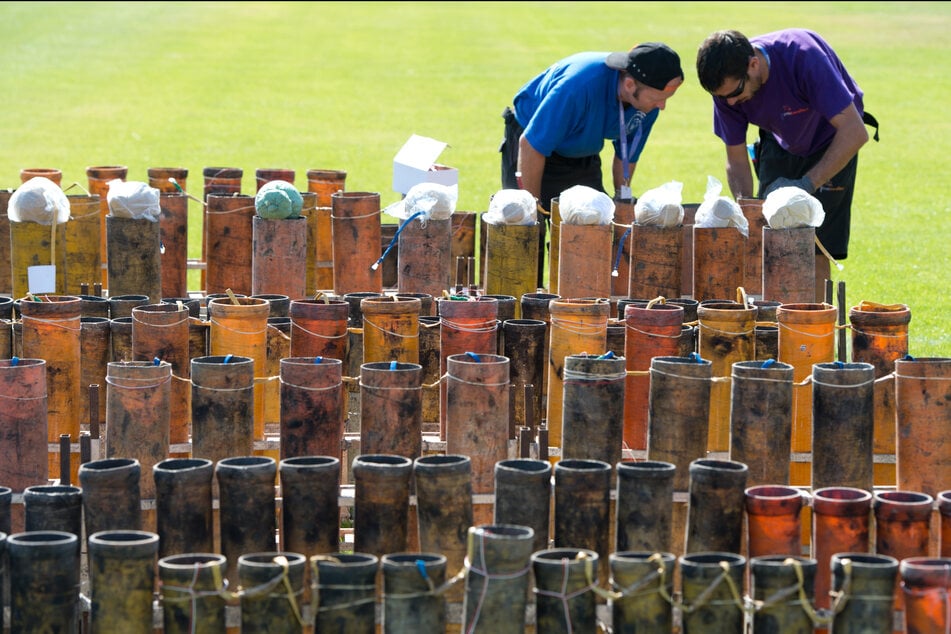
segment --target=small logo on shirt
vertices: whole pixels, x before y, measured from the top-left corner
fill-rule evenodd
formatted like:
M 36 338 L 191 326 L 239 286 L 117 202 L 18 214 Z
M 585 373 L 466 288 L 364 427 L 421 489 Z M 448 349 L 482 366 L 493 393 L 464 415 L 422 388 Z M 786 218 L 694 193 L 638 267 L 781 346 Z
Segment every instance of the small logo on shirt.
M 626 122 L 626 130 L 628 134 L 632 134 L 636 130 L 641 127 L 643 121 L 647 114 L 636 109 L 629 119 Z
M 784 106 L 783 111 L 781 115 L 783 119 L 793 116 L 799 115 L 808 112 L 810 109 L 805 107 L 794 110 L 788 106 Z

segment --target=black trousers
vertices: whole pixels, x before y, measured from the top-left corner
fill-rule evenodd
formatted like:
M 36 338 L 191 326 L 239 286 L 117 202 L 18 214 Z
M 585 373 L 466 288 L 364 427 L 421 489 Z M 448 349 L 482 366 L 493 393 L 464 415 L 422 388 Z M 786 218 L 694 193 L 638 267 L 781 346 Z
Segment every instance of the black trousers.
M 601 192 L 605 191 L 603 186 L 600 154 L 581 157 L 566 157 L 554 152 L 546 160 L 545 168 L 543 173 L 539 203 L 545 210 L 550 211 L 551 200 L 558 197 L 564 190 L 577 185 L 584 185 Z M 517 120 L 511 108 L 506 107 L 502 115 L 505 124 L 503 140 L 499 148 L 501 156 L 501 179 L 502 187 L 508 189 L 518 189 L 516 176 L 519 147 L 519 140 L 524 130 Z

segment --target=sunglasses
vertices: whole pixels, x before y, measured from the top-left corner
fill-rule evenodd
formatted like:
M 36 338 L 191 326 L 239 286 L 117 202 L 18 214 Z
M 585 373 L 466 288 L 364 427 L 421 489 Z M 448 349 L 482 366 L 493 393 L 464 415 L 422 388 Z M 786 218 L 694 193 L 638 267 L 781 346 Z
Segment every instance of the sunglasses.
M 735 98 L 739 96 L 744 92 L 745 88 L 745 83 L 748 77 L 749 76 L 744 76 L 740 81 L 736 89 L 727 95 L 723 95 L 719 96 L 720 99 L 725 100 Z

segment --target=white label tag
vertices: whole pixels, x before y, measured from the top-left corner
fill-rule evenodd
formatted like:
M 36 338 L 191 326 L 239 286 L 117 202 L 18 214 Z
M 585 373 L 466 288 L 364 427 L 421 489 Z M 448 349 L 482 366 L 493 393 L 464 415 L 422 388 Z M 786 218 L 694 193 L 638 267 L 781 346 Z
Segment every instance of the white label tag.
M 626 185 L 622 185 L 620 189 L 620 200 L 632 200 L 632 191 L 630 187 Z
M 55 279 L 56 281 L 56 269 L 55 265 L 36 265 L 27 267 L 28 279 L 29 294 L 56 293 Z

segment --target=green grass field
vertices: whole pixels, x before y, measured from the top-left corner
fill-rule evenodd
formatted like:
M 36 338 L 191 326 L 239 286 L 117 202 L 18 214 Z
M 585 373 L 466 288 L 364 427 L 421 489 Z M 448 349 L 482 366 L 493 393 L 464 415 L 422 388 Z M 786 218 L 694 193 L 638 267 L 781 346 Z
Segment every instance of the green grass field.
M 871 143 L 861 152 L 849 258 L 835 277 L 846 282 L 847 302 L 906 303 L 912 310 L 910 353 L 917 357 L 951 356 L 951 332 L 947 329 L 948 231 L 951 196 L 945 183 L 951 158 L 951 121 L 944 110 L 951 99 L 951 57 L 946 35 L 951 31 L 951 3 L 826 2 L 822 3 L 594 2 L 388 2 L 382 3 L 232 2 L 0 2 L 0 68 L 3 74 L 3 115 L 0 119 L 0 187 L 17 187 L 21 167 L 54 167 L 63 170 L 63 184 L 84 183 L 87 165 L 127 165 L 130 180 L 145 181 L 147 167 L 187 167 L 189 190 L 200 193 L 203 166 L 243 167 L 245 193 L 254 193 L 254 169 L 272 167 L 295 168 L 298 188 L 306 189 L 305 171 L 313 168 L 346 170 L 348 190 L 379 192 L 384 206 L 400 198 L 391 186 L 393 156 L 412 133 L 448 142 L 439 161 L 460 169 L 460 210 L 483 211 L 499 185 L 500 114 L 521 84 L 556 59 L 581 50 L 625 50 L 642 40 L 664 40 L 681 54 L 687 82 L 669 102 L 642 157 L 633 185 L 635 195 L 673 179 L 684 183 L 684 202 L 700 202 L 709 174 L 725 182 L 723 144 L 712 134 L 710 99 L 697 83 L 694 62 L 697 46 L 711 31 L 732 27 L 751 35 L 790 26 L 813 28 L 829 39 L 865 92 L 866 108 L 881 121 L 881 143 Z M 200 209 L 192 204 L 188 253 L 200 256 Z

